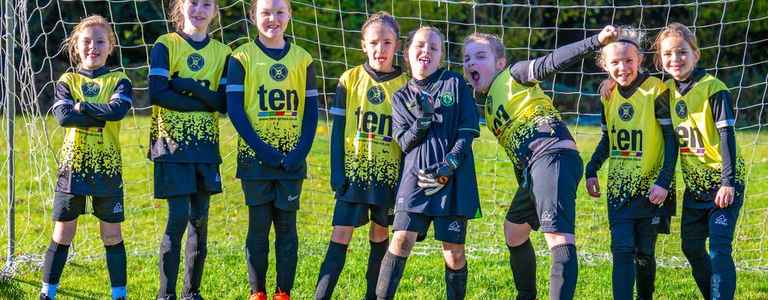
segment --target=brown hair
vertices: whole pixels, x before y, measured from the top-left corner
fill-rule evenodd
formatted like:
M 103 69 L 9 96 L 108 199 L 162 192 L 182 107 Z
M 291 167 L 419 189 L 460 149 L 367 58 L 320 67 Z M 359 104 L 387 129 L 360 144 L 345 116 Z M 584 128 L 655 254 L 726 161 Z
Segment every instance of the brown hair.
M 641 45 L 643 40 L 644 34 L 642 31 L 628 26 L 622 26 L 618 28 L 618 38 L 613 42 L 602 47 L 597 55 L 596 62 L 599 67 L 604 69 L 605 64 L 603 50 L 604 52 L 608 45 L 615 43 L 622 43 L 626 45 L 633 45 L 641 59 L 643 58 Z M 603 99 L 610 100 L 611 95 L 617 84 L 615 80 L 609 76 L 600 83 L 599 90 L 600 95 Z
M 689 28 L 682 24 L 674 22 L 665 26 L 657 36 L 652 47 L 655 51 L 654 64 L 657 68 L 662 69 L 661 54 L 661 44 L 664 39 L 668 37 L 676 37 L 684 39 L 689 45 L 696 55 L 700 57 L 700 48 L 699 50 L 697 39 L 694 33 L 689 30 Z
M 380 11 L 370 16 L 362 26 L 361 31 L 361 35 L 363 35 L 368 27 L 374 24 L 382 24 L 388 27 L 392 30 L 395 35 L 396 40 L 400 38 L 400 28 L 398 23 L 392 15 L 385 11 Z
M 430 31 L 438 35 L 440 40 L 441 52 L 443 56 L 445 55 L 444 51 L 445 47 L 444 45 L 445 37 L 438 28 L 431 26 L 425 25 L 420 27 L 409 32 L 404 49 L 405 53 L 404 53 L 403 57 L 406 63 L 409 64 L 408 57 L 407 49 L 409 48 L 413 41 L 416 33 L 422 30 Z
M 182 31 L 185 23 L 183 12 L 183 5 L 186 0 L 174 0 L 170 6 L 169 19 L 174 25 L 177 31 Z M 212 24 L 218 16 L 218 1 L 213 0 L 211 1 L 216 7 L 215 14 L 211 22 Z
M 257 5 L 259 0 L 252 0 L 248 11 L 249 16 L 251 21 L 255 24 L 257 15 Z M 281 0 L 287 4 L 289 12 L 292 12 L 292 5 L 291 0 Z
M 104 28 L 107 33 L 108 41 L 110 45 L 110 49 L 108 51 L 108 55 L 113 51 L 114 47 L 117 43 L 115 35 L 109 22 L 103 17 L 99 15 L 92 15 L 81 20 L 74 28 L 70 36 L 65 39 L 63 46 L 67 51 L 71 65 L 76 65 L 80 63 L 80 58 L 77 52 L 77 45 L 79 37 L 86 28 L 94 26 L 100 26 Z
M 493 52 L 496 59 L 497 60 L 504 58 L 506 58 L 504 45 L 499 37 L 493 34 L 475 32 L 465 37 L 463 42 L 465 46 L 469 43 L 474 42 L 484 42 L 488 43 L 489 47 Z

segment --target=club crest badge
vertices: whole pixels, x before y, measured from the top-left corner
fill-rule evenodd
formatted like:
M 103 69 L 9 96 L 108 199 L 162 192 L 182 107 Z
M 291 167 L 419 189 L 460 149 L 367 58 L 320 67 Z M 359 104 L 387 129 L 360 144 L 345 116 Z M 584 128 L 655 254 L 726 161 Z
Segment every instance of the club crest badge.
M 189 69 L 196 72 L 200 70 L 204 67 L 205 61 L 204 63 L 204 59 L 200 54 L 196 53 L 193 53 L 187 57 L 187 64 Z
M 367 92 L 367 98 L 370 103 L 377 105 L 383 103 L 385 97 L 384 90 L 379 86 L 372 86 Z
M 630 103 L 625 103 L 620 106 L 618 110 L 618 114 L 621 120 L 626 121 L 630 121 L 632 118 L 634 114 L 634 109 Z
M 271 66 L 269 70 L 269 74 L 272 79 L 276 81 L 282 81 L 286 79 L 288 74 L 288 70 L 286 66 L 278 63 Z
M 98 95 L 100 91 L 100 86 L 98 83 L 94 82 L 84 82 L 81 87 L 83 94 L 87 97 L 94 97 Z

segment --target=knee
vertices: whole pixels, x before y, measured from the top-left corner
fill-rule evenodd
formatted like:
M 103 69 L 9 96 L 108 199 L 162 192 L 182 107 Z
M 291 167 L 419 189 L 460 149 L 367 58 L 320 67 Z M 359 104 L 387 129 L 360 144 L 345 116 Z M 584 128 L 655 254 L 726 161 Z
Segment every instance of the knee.
M 56 222 L 53 235 L 53 239 L 56 243 L 64 245 L 70 245 L 74 237 L 76 230 L 76 221 L 70 221 L 66 222 Z
M 334 226 L 333 232 L 331 238 L 333 242 L 346 245 L 350 243 L 353 233 L 353 227 L 349 226 Z
M 466 263 L 465 251 L 463 247 L 451 247 L 444 250 L 444 257 L 446 264 L 449 268 L 454 270 L 458 270 L 464 267 Z
M 645 253 L 641 252 L 637 252 L 635 258 L 635 262 L 638 266 L 642 267 L 653 266 L 655 265 L 655 256 L 652 254 Z
M 101 235 L 101 239 L 104 245 L 108 246 L 115 245 L 123 241 L 122 236 L 120 231 L 119 229 L 117 230 L 108 232 L 102 231 Z
M 369 240 L 377 243 L 382 242 L 388 239 L 388 228 L 374 223 L 372 223 L 371 228 L 369 232 Z
M 168 220 L 166 228 L 166 233 L 170 235 L 177 236 L 178 234 L 179 238 L 183 234 L 187 224 L 190 221 L 188 212 L 179 210 L 180 211 L 173 211 L 169 213 Z
M 711 258 L 727 257 L 731 257 L 732 253 L 732 244 L 729 242 L 722 241 L 710 240 L 710 249 L 709 254 Z
M 392 240 L 390 244 L 390 252 L 399 256 L 408 256 L 415 244 L 415 232 L 412 238 L 404 231 L 397 231 L 394 235 Z
M 526 224 L 517 224 L 505 221 L 504 225 L 505 239 L 507 245 L 511 247 L 515 247 L 520 245 L 526 242 L 529 238 L 530 233 L 531 229 L 530 225 Z

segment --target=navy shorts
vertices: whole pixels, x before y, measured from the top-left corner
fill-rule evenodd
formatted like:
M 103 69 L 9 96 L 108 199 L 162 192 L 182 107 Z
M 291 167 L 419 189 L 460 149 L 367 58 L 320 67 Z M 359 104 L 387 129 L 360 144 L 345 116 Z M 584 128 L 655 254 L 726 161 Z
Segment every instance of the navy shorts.
M 576 192 L 583 173 L 582 159 L 576 150 L 561 150 L 545 154 L 533 161 L 523 176 L 523 180 L 515 194 L 505 219 L 512 223 L 519 224 L 527 223 L 535 230 L 540 229 L 545 232 L 575 233 L 575 212 Z
M 200 192 L 206 192 L 209 194 L 217 194 L 222 192 L 221 176 L 219 170 L 219 164 L 213 163 L 183 163 L 161 162 L 155 162 L 154 167 L 154 188 L 155 198 L 164 199 L 172 197 L 192 194 Z
M 392 208 L 387 209 L 379 206 L 366 203 L 357 203 L 340 200 L 336 200 L 332 223 L 333 226 L 346 226 L 359 227 L 367 224 L 371 221 L 381 226 L 386 227 L 393 223 L 394 216 L 394 212 Z
M 717 243 L 724 243 L 731 244 L 740 210 L 743 203 L 743 199 L 736 199 L 732 205 L 725 208 L 695 208 L 683 207 L 681 219 L 681 239 L 700 240 L 710 238 L 710 244 Z
M 406 231 L 417 232 L 419 241 L 423 240 L 426 236 L 430 223 L 434 223 L 434 228 L 435 240 L 457 244 L 464 244 L 467 232 L 467 218 L 462 216 L 428 216 L 424 214 L 401 211 L 395 213 L 393 225 L 393 231 Z
M 299 209 L 300 198 L 302 187 L 303 179 L 291 179 L 289 180 L 241 180 L 246 205 L 251 206 L 256 206 L 268 203 L 273 202 L 273 206 L 279 209 L 287 211 L 295 211 Z
M 71 194 L 60 192 L 56 192 L 54 196 L 54 201 L 52 217 L 53 221 L 69 222 L 77 219 L 79 215 L 87 213 L 86 208 L 86 198 L 90 198 L 92 203 L 93 215 L 102 221 L 109 223 L 121 223 L 124 219 L 124 205 L 123 196 L 103 197 L 97 197 Z

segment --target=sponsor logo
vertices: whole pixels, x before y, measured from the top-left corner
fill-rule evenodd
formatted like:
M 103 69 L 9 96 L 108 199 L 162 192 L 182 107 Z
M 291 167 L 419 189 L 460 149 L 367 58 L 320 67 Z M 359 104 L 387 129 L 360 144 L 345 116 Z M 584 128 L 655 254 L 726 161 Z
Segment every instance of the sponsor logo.
M 676 104 L 675 107 L 675 111 L 679 118 L 685 118 L 687 115 L 688 114 L 687 107 L 684 101 L 683 100 L 679 100 Z
M 204 63 L 204 59 L 200 54 L 196 53 L 193 53 L 188 56 L 187 61 L 187 65 L 189 69 L 196 72 L 197 71 L 201 70 L 204 66 L 205 62 Z
M 286 78 L 288 74 L 288 70 L 286 66 L 282 64 L 278 63 L 271 66 L 269 70 L 269 74 L 272 79 L 276 81 L 282 81 Z
M 383 103 L 385 97 L 384 90 L 379 86 L 372 86 L 367 92 L 367 98 L 370 103 L 377 105 Z
M 543 222 L 552 222 L 554 218 L 554 213 L 550 210 L 546 210 L 542 213 L 541 220 Z
M 94 97 L 98 95 L 100 91 L 100 87 L 98 83 L 94 82 L 86 82 L 82 84 L 81 89 L 83 93 L 86 97 Z
M 299 199 L 299 195 L 288 195 L 287 200 L 289 201 L 287 202 L 292 202 L 297 200 Z
M 720 215 L 715 219 L 714 223 L 720 225 L 724 226 L 728 226 L 728 220 L 726 216 L 724 215 Z
M 634 109 L 630 103 L 624 103 L 619 107 L 618 112 L 620 119 L 624 121 L 630 121 L 632 118 L 634 113 Z
M 448 231 L 459 232 L 461 232 L 461 225 L 457 222 L 459 221 L 453 221 L 453 222 L 449 224 Z
M 656 225 L 660 223 L 660 217 L 656 216 L 654 218 L 653 216 L 651 223 L 652 225 Z
M 116 202 L 113 208 L 113 213 L 119 213 L 123 212 L 123 207 L 121 203 L 120 202 Z

